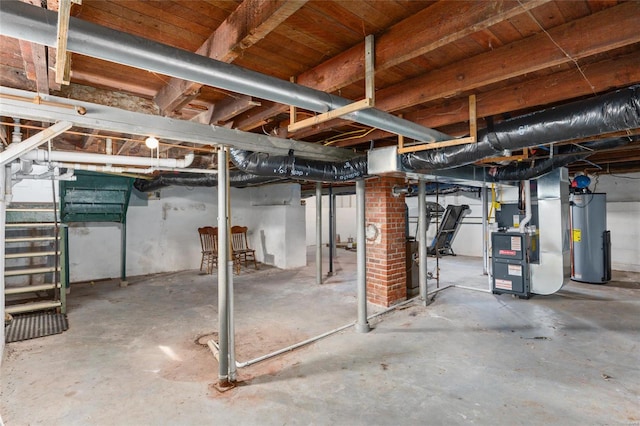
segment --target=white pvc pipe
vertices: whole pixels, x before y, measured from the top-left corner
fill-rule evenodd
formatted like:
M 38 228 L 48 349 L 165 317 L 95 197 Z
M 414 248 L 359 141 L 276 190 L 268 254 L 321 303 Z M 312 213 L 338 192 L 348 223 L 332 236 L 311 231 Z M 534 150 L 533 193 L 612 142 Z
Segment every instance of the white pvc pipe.
M 83 163 L 114 164 L 132 166 L 163 167 L 178 168 L 182 169 L 187 167 L 193 162 L 194 154 L 192 153 L 187 154 L 184 159 L 156 158 L 99 154 L 80 152 L 54 151 L 50 152 L 46 150 L 35 150 L 21 155 L 21 158 L 40 162 L 57 161 L 75 163 Z
M 61 121 L 45 129 L 25 140 L 19 143 L 12 143 L 4 151 L 0 152 L 0 165 L 5 165 L 18 158 L 21 158 L 31 153 L 29 152 L 49 140 L 55 137 L 72 127 L 72 123 L 64 121 Z

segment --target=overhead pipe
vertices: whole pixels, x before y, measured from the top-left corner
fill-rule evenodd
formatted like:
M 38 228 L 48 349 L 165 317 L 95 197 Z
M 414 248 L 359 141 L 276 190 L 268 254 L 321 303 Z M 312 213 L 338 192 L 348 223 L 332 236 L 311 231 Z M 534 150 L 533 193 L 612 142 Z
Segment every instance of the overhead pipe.
M 235 166 L 244 172 L 264 176 L 278 176 L 318 182 L 339 182 L 350 181 L 367 175 L 367 156 L 360 156 L 344 162 L 335 162 L 314 160 L 294 157 L 293 153 L 287 156 L 272 155 L 265 153 L 247 151 L 231 148 L 230 157 Z
M 223 62 L 137 36 L 71 17 L 69 21 L 67 51 L 76 53 L 218 88 L 312 111 L 322 113 L 349 105 L 351 100 Z M 52 47 L 57 45 L 57 13 L 21 2 L 0 1 L 0 11 L 4 17 L 0 34 Z M 376 109 L 370 108 L 343 115 L 343 118 L 423 142 L 431 142 L 450 139 L 448 135 Z
M 537 178 L 557 168 L 562 167 L 579 160 L 587 158 L 600 150 L 614 148 L 625 145 L 632 141 L 636 141 L 640 140 L 640 136 L 633 136 L 631 137 L 605 139 L 586 143 L 579 145 L 570 145 L 562 148 L 560 153 L 545 159 L 535 162 L 535 164 L 521 163 L 514 166 L 510 166 L 488 170 L 486 174 L 486 180 L 490 182 L 509 181 L 517 181 Z
M 19 143 L 12 143 L 0 153 L 0 165 L 5 165 L 10 163 L 17 158 L 24 158 L 34 149 L 62 133 L 72 127 L 71 122 L 60 121 Z
M 134 156 L 109 155 L 81 152 L 59 151 L 35 150 L 22 155 L 21 158 L 38 162 L 57 161 L 75 163 L 85 163 L 112 164 L 132 166 L 162 167 L 179 168 L 185 168 L 190 166 L 194 159 L 194 153 L 188 153 L 183 159 L 163 158 L 138 157 Z
M 483 130 L 478 133 L 478 142 L 434 150 L 411 153 L 400 156 L 402 164 L 406 170 L 427 173 L 434 170 L 451 168 L 470 164 L 484 158 L 493 157 L 505 150 L 514 150 L 568 140 L 586 138 L 640 127 L 640 85 L 635 85 L 606 94 L 517 117 L 494 125 L 493 131 Z
M 136 179 L 133 185 L 138 191 L 145 192 L 151 192 L 169 186 L 210 187 L 216 187 L 218 184 L 218 176 L 214 174 L 179 173 L 181 174 L 163 174 L 151 179 Z M 286 179 L 277 178 L 253 175 L 238 171 L 231 171 L 229 178 L 231 186 L 241 188 L 259 184 L 282 182 L 286 181 Z

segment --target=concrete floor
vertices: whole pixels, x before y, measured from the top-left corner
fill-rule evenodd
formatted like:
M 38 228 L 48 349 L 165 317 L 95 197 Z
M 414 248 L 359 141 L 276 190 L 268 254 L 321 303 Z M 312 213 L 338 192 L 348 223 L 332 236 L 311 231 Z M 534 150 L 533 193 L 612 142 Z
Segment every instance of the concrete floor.
M 495 425 L 542 424 L 587 425 L 640 424 L 640 274 L 614 273 L 614 281 L 604 286 L 572 283 L 555 295 L 526 300 L 451 287 L 436 294 L 434 302 L 427 308 L 411 303 L 371 320 L 373 332 L 358 335 L 351 328 L 297 350 L 238 371 L 243 385 L 221 395 L 210 385 L 217 381 L 217 363 L 200 337 L 217 331 L 216 283 L 214 277 L 189 271 L 132 279 L 128 288 L 118 288 L 116 281 L 75 284 L 69 297 L 69 331 L 59 335 L 7 345 L 2 366 L 0 413 L 7 425 L 42 424 L 55 425 L 234 424 L 258 425 L 285 424 L 392 425 L 399 424 L 472 424 Z M 355 317 L 355 252 L 340 251 L 335 275 L 320 287 L 315 284 L 313 254 L 307 268 L 285 271 L 264 267 L 259 271 L 244 271 L 236 280 L 237 360 L 244 361 L 354 321 Z M 441 259 L 441 287 L 456 284 L 488 288 L 479 259 L 459 256 Z

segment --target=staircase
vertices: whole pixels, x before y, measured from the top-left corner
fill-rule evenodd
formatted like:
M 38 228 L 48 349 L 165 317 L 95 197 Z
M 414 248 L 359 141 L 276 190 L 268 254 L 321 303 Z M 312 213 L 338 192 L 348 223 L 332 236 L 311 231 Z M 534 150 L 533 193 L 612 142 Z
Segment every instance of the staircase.
M 45 203 L 22 203 L 8 206 L 6 212 L 5 253 L 5 312 L 12 314 L 49 310 L 55 310 L 61 313 L 66 313 L 66 266 L 66 227 L 56 223 L 54 205 Z

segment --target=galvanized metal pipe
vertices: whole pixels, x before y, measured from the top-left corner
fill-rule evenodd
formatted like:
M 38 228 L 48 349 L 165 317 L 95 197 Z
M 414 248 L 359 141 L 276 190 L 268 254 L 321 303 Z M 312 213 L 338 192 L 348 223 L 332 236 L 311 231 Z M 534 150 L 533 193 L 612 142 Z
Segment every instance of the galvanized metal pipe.
M 316 282 L 318 285 L 322 284 L 322 215 L 322 183 L 317 181 L 316 186 Z
M 322 113 L 348 105 L 353 101 L 263 74 L 130 34 L 71 17 L 69 24 L 67 51 L 158 73 L 271 101 Z M 0 34 L 52 47 L 56 47 L 57 35 L 57 16 L 55 12 L 21 2 L 1 1 L 0 8 L 3 18 Z M 420 141 L 429 142 L 451 139 L 448 135 L 373 108 L 346 114 L 343 118 Z
M 426 206 L 426 189 L 424 180 L 420 179 L 418 182 L 418 204 L 419 208 L 418 219 L 418 239 L 419 285 L 420 298 L 425 305 L 427 304 L 427 252 L 426 233 L 427 229 Z
M 366 276 L 366 261 L 365 216 L 365 183 L 363 178 L 356 180 L 356 194 L 357 238 L 357 308 L 357 320 L 355 328 L 357 332 L 365 333 L 371 330 L 367 319 L 367 299 Z
M 228 166 L 226 149 L 219 147 L 218 154 L 218 177 L 219 181 L 218 188 L 218 297 L 218 313 L 219 323 L 218 327 L 219 345 L 220 356 L 219 357 L 219 372 L 218 377 L 221 386 L 226 386 L 229 380 L 229 343 L 228 332 L 229 328 L 228 297 L 228 268 L 226 267 L 229 256 L 229 238 L 227 222 L 227 202 L 229 194 L 227 188 L 227 170 Z

